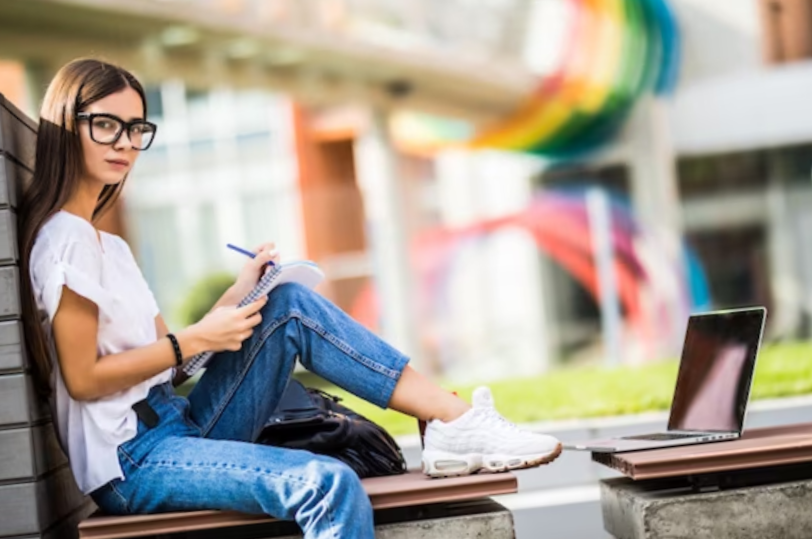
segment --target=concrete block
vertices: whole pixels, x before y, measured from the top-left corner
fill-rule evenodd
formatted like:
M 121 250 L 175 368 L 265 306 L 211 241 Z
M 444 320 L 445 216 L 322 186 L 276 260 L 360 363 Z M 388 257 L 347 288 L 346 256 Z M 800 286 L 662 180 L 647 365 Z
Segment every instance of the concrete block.
M 67 464 L 67 459 L 60 447 L 53 425 L 49 424 L 16 429 L 0 430 L 0 482 L 34 480 L 57 468 Z
M 22 323 L 19 321 L 12 321 L 8 322 L 0 322 L 0 373 L 11 373 L 23 371 L 27 366 L 27 358 L 22 339 Z
M 516 539 L 511 512 L 499 504 L 489 499 L 482 499 L 450 504 L 438 504 L 377 511 L 375 515 L 376 522 L 375 535 L 377 539 Z M 251 536 L 281 539 L 301 539 L 302 535 L 295 524 L 288 522 L 274 522 L 257 528 Z M 238 528 L 228 529 L 220 529 L 195 532 L 195 539 L 213 539 L 223 537 L 243 537 Z
M 6 320 L 19 319 L 21 315 L 19 275 L 18 268 L 11 266 L 0 267 L 0 320 Z
M 626 478 L 601 481 L 601 503 L 605 530 L 618 539 L 807 539 L 812 529 L 812 480 L 798 481 L 710 492 L 695 493 L 686 488 L 668 488 L 657 482 L 635 482 Z
M 0 151 L 30 170 L 34 170 L 36 146 L 37 124 L 30 119 L 4 98 L 0 95 Z
M 477 539 L 481 538 L 496 539 L 515 539 L 515 534 L 512 516 L 509 511 L 504 510 L 497 513 L 457 516 L 457 517 L 429 519 L 376 526 L 375 535 L 377 539 L 445 539 L 449 538 L 466 539 Z
M 11 209 L 0 209 L 0 265 L 8 265 L 15 264 L 19 260 L 16 231 L 16 215 Z
M 16 427 L 29 426 L 47 419 L 50 415 L 47 404 L 38 397 L 34 389 L 33 381 L 29 374 L 13 374 L 0 376 L 0 430 L 4 427 Z
M 82 507 L 89 503 L 88 498 L 84 496 L 78 488 L 68 467 L 64 467 L 55 472 L 34 482 L 0 485 L 0 507 L 4 516 L 0 521 L 0 537 L 31 534 L 38 534 L 44 532 Z

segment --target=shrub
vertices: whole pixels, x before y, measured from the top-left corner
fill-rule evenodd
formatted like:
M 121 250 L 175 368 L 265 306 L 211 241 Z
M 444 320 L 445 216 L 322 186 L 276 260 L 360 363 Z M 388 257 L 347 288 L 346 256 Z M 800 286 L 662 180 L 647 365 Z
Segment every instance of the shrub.
M 235 281 L 235 276 L 226 272 L 219 272 L 210 274 L 204 277 L 192 286 L 184 300 L 180 304 L 178 311 L 178 321 L 186 326 L 196 323 L 206 314 L 222 295 Z

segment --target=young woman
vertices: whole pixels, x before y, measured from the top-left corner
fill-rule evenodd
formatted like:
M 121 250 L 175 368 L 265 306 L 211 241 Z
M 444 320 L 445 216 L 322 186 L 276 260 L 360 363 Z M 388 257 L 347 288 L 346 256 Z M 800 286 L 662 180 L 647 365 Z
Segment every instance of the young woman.
M 42 105 L 33 182 L 27 187 L 20 210 L 20 238 L 23 290 L 26 341 L 43 393 L 50 396 L 59 437 L 79 486 L 108 514 L 125 514 L 204 509 L 237 510 L 296 520 L 308 538 L 373 538 L 372 509 L 357 476 L 340 461 L 311 453 L 251 443 L 277 404 L 298 357 L 306 368 L 380 407 L 390 407 L 428 422 L 423 460 L 427 475 L 442 476 L 527 467 L 549 462 L 561 452 L 556 438 L 520 430 L 495 412 L 488 388 L 477 389 L 471 406 L 427 380 L 407 365 L 407 358 L 362 327 L 321 296 L 301 286 L 285 284 L 260 301 L 238 308 L 237 304 L 256 283 L 267 262 L 278 256 L 271 242 L 258 247 L 233 284 L 201 321 L 174 334 L 170 333 L 127 244 L 117 236 L 96 230 L 94 224 L 116 199 L 140 152 L 148 148 L 157 130 L 148 120 L 143 86 L 125 69 L 96 60 L 83 58 L 65 65 L 51 82 Z M 200 351 L 218 352 L 187 399 L 174 394 L 172 385 L 181 382 L 177 368 Z

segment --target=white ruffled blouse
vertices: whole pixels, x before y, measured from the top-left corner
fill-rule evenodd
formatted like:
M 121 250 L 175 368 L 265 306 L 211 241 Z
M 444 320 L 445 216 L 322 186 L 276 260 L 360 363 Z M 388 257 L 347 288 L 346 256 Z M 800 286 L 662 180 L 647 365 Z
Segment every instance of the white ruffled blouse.
M 160 310 L 126 242 L 118 236 L 98 231 L 88 222 L 79 216 L 60 210 L 46 222 L 38 234 L 30 257 L 30 276 L 45 330 L 53 346 L 52 321 L 60 303 L 63 285 L 98 305 L 99 319 L 97 339 L 98 358 L 149 344 L 157 340 L 155 318 Z M 58 434 L 80 489 L 85 493 L 90 493 L 115 478 L 125 479 L 117 457 L 117 447 L 136 435 L 138 419 L 130 406 L 146 397 L 152 386 L 171 380 L 171 368 L 133 387 L 95 401 L 75 401 L 68 395 L 54 351 L 53 356 L 52 401 Z

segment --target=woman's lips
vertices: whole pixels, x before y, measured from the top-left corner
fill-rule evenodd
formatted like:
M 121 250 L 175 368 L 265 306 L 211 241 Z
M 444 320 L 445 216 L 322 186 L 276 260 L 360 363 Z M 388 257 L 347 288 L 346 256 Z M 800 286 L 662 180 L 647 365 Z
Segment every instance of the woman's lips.
M 129 162 L 128 161 L 120 160 L 107 160 L 108 163 L 115 168 L 119 169 L 123 169 L 128 167 L 129 166 Z

